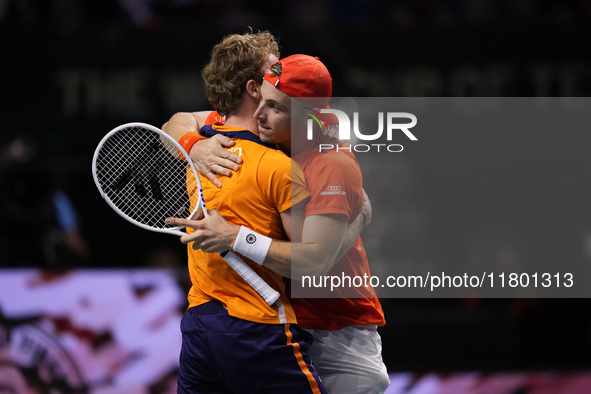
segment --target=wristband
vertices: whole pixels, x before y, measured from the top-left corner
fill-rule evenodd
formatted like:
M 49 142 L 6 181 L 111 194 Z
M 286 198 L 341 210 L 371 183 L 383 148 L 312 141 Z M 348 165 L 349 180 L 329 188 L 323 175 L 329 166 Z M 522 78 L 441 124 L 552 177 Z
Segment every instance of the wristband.
M 178 142 L 183 148 L 187 154 L 189 154 L 191 149 L 196 142 L 203 139 L 207 138 L 203 136 L 196 132 L 188 132 L 182 136 Z M 179 153 L 179 157 L 183 157 L 183 155 Z
M 233 251 L 239 253 L 260 265 L 262 265 L 264 260 L 268 253 L 272 240 L 271 238 L 257 233 L 243 226 L 241 226 L 233 247 Z

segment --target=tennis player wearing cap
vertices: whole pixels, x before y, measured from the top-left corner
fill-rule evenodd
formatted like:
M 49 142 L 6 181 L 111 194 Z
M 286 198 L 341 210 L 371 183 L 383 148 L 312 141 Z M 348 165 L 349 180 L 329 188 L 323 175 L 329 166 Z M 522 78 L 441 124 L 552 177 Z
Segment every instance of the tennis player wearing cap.
M 346 272 L 348 276 L 370 274 L 367 257 L 358 231 L 348 245 L 347 236 L 351 237 L 352 222 L 359 219 L 363 203 L 362 178 L 358 163 L 351 151 L 335 150 L 319 152 L 318 146 L 326 136 L 319 130 L 312 140 L 306 139 L 306 111 L 292 111 L 291 97 L 300 100 L 302 109 L 327 108 L 332 91 L 332 80 L 329 72 L 319 59 L 305 55 L 293 55 L 273 64 L 265 75 L 261 90 L 261 101 L 254 115 L 258 122 L 260 139 L 269 145 L 276 145 L 298 163 L 304 172 L 312 196 L 305 208 L 305 217 L 301 229 L 301 242 L 297 242 L 297 221 L 292 221 L 292 243 L 272 239 L 257 233 L 246 227 L 229 224 L 216 211 L 203 221 L 176 221 L 196 230 L 193 234 L 181 238 L 184 243 L 195 241 L 194 247 L 210 252 L 219 252 L 230 249 L 284 276 L 297 278 L 301 275 L 320 275 Z M 352 297 L 350 288 L 345 296 L 337 298 L 291 298 L 299 326 L 310 331 L 315 338 L 309 353 L 329 393 L 383 393 L 390 383 L 381 355 L 381 341 L 376 327 L 385 324 L 384 313 L 372 287 L 355 288 L 360 292 Z M 338 259 L 341 243 L 347 244 L 344 256 Z M 246 240 L 249 235 L 255 235 L 257 241 L 251 244 Z M 325 192 L 336 188 L 340 188 L 341 194 Z M 291 138 L 293 132 L 303 138 Z

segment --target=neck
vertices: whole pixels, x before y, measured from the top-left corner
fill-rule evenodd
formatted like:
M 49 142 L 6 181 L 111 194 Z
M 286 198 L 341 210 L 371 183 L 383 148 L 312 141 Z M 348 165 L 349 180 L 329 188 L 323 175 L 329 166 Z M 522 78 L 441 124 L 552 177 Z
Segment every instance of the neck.
M 256 121 L 251 121 L 252 115 L 250 117 L 246 117 L 234 115 L 228 115 L 224 124 L 224 126 L 235 127 L 248 130 L 253 132 L 258 135 L 258 125 Z
M 254 101 L 250 97 L 245 95 L 243 102 L 240 105 L 233 113 L 227 115 L 226 120 L 224 124 L 226 126 L 243 128 L 255 132 L 258 136 L 258 125 L 257 121 L 254 117 L 254 114 L 258 106 L 258 102 Z

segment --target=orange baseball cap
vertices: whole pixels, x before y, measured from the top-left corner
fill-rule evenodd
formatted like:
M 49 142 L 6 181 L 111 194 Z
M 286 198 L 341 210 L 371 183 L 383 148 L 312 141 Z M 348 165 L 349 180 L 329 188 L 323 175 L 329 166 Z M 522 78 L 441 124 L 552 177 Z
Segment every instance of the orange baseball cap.
M 269 72 L 264 74 L 264 79 L 271 83 L 277 88 L 292 97 L 297 98 L 319 109 L 330 108 L 328 105 L 332 92 L 332 78 L 326 66 L 316 57 L 300 54 L 296 54 L 278 61 L 282 66 L 282 72 L 280 78 Z

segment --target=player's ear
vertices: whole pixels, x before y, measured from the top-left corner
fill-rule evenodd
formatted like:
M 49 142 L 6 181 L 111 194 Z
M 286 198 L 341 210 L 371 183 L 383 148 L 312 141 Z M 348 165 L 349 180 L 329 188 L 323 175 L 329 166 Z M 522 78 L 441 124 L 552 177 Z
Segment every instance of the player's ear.
M 246 90 L 248 94 L 255 98 L 260 98 L 261 85 L 256 82 L 255 80 L 251 79 L 246 84 Z

